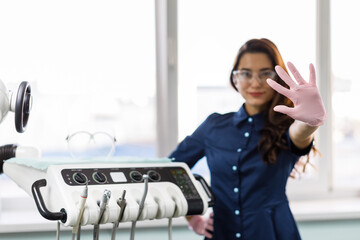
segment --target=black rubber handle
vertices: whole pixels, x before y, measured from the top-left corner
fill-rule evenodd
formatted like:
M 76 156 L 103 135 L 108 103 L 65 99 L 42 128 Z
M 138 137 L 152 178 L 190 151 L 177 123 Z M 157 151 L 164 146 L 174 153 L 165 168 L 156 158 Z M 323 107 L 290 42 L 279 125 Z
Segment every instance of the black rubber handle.
M 215 202 L 215 196 L 214 196 L 210 187 L 203 177 L 202 176 L 197 174 L 193 174 L 196 180 L 200 182 L 206 193 L 210 199 L 210 201 L 208 203 L 208 207 L 213 207 Z
M 41 179 L 36 181 L 35 181 L 32 186 L 32 193 L 38 210 L 43 217 L 49 220 L 60 220 L 64 223 L 65 223 L 67 219 L 67 215 L 65 209 L 61 208 L 60 212 L 50 212 L 46 207 L 41 194 L 40 188 L 46 186 L 47 184 L 46 180 L 45 179 Z
M 22 133 L 25 131 L 27 124 L 31 108 L 32 103 L 30 102 L 32 101 L 31 94 L 31 88 L 29 83 L 25 81 L 22 81 L 18 89 L 18 92 L 16 97 L 15 110 L 15 125 L 17 132 Z

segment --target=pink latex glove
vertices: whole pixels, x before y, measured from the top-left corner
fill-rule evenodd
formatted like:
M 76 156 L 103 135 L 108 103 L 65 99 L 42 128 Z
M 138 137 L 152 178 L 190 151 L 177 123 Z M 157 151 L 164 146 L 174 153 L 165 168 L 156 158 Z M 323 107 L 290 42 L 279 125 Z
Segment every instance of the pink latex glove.
M 209 218 L 205 218 L 199 215 L 192 216 L 190 220 L 188 221 L 189 227 L 189 229 L 193 230 L 196 233 L 204 236 L 211 239 L 212 238 L 213 226 L 213 214 L 212 212 Z
M 267 83 L 276 91 L 290 99 L 294 104 L 293 109 L 283 105 L 279 105 L 274 107 L 274 111 L 280 112 L 287 115 L 296 120 L 304 122 L 312 126 L 318 126 L 323 125 L 326 118 L 326 112 L 319 92 L 316 85 L 316 75 L 314 66 L 311 63 L 309 67 L 310 71 L 309 83 L 304 80 L 294 65 L 290 62 L 288 62 L 287 66 L 295 78 L 297 83 L 293 81 L 291 77 L 286 73 L 286 71 L 279 66 L 276 66 L 275 69 L 280 78 L 291 88 L 289 89 L 285 88 L 271 79 L 267 79 Z

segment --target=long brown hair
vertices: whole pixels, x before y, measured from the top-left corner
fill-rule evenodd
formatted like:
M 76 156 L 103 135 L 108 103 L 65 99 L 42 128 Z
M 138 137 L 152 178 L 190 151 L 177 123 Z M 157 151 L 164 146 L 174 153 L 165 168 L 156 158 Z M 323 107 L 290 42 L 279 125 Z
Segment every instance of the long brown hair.
M 266 122 L 263 130 L 262 131 L 263 135 L 259 141 L 258 147 L 262 155 L 263 161 L 266 163 L 275 163 L 280 149 L 286 149 L 288 148 L 286 143 L 285 134 L 288 129 L 294 120 L 288 116 L 274 111 L 273 108 L 277 105 L 284 105 L 290 107 L 294 104 L 286 97 L 275 91 L 274 96 L 268 104 L 268 108 L 264 113 L 266 117 Z M 233 71 L 238 69 L 240 60 L 245 53 L 266 53 L 272 63 L 274 69 L 276 65 L 281 66 L 286 72 L 286 68 L 283 60 L 275 44 L 267 39 L 263 38 L 261 39 L 252 39 L 248 41 L 240 48 L 234 63 L 230 78 L 230 82 L 233 88 L 238 91 L 234 83 L 232 73 Z M 280 77 L 276 76 L 274 80 L 284 87 L 289 88 Z

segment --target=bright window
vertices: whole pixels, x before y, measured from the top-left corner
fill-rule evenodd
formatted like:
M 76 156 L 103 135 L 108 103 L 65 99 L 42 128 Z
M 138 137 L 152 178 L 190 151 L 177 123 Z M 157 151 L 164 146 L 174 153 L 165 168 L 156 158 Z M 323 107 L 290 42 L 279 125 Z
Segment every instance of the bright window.
M 334 163 L 333 167 L 334 177 L 334 188 L 359 188 L 360 186 L 360 123 L 360 112 L 353 108 L 360 100 L 359 94 L 360 88 L 360 83 L 358 73 L 358 56 L 360 56 L 360 45 L 359 47 L 360 38 L 359 31 L 352 28 L 353 24 L 360 21 L 360 17 L 358 13 L 360 6 L 360 2 L 349 0 L 343 1 L 331 1 L 331 22 L 332 26 L 331 31 L 332 56 L 331 60 L 332 64 L 332 75 L 333 91 L 332 100 L 333 116 L 334 120 L 333 125 L 333 143 Z
M 14 125 L 14 113 L 9 113 L 0 127 L 0 145 L 12 143 L 39 147 L 45 156 L 64 155 L 70 157 L 65 139 L 67 135 L 80 130 L 95 131 L 106 131 L 117 138 L 115 156 L 139 156 L 154 157 L 156 141 L 155 82 L 155 17 L 154 2 L 146 0 L 124 1 L 103 1 L 87 0 L 73 1 L 69 0 L 57 1 L 37 0 L 33 1 L 17 0 L 15 1 L 1 1 L 0 6 L 0 77 L 9 89 L 16 90 L 21 81 L 30 81 L 34 101 L 26 132 L 21 134 L 16 133 Z
M 306 78 L 308 71 L 308 63 L 315 63 L 315 5 L 313 1 L 306 1 L 290 2 L 285 0 L 267 1 L 243 1 L 229 0 L 225 1 L 213 0 L 201 0 L 197 1 L 179 1 L 179 66 L 180 116 L 180 139 L 195 129 L 197 125 L 203 121 L 207 115 L 215 111 L 223 112 L 232 111 L 237 111 L 243 101 L 240 96 L 231 89 L 228 78 L 238 50 L 243 43 L 252 38 L 267 38 L 273 41 L 278 47 L 285 61 L 293 61 Z M 194 98 L 198 104 L 192 104 Z M 187 114 L 195 111 L 199 114 Z M 307 17 L 303 17 L 306 11 Z M 205 5 L 207 10 L 203 11 Z

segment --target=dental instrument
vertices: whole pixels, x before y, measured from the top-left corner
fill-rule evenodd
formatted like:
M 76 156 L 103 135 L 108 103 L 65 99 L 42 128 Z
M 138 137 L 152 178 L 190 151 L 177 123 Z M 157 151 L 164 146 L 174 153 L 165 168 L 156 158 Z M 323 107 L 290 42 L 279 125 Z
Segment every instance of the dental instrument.
M 139 209 L 138 214 L 136 220 L 132 221 L 131 230 L 130 240 L 134 240 L 135 231 L 136 223 L 139 219 L 141 215 L 144 208 L 144 205 L 145 201 L 148 191 L 148 184 L 149 176 L 146 174 L 145 173 L 142 177 L 142 178 L 144 181 L 144 189 L 142 197 L 139 203 Z
M 124 190 L 122 196 L 117 201 L 118 206 L 120 207 L 120 211 L 119 216 L 116 222 L 113 223 L 112 235 L 111 240 L 115 240 L 116 235 L 116 231 L 121 220 L 122 220 L 124 213 L 124 212 L 126 205 L 126 201 L 125 197 L 126 193 L 126 190 Z
M 80 210 L 78 218 L 76 223 L 74 227 L 73 226 L 72 234 L 72 238 L 73 240 L 75 239 L 75 235 L 79 232 L 79 234 L 77 236 L 78 240 L 80 239 L 80 231 L 79 227 L 81 224 L 81 222 L 85 208 L 85 204 L 88 196 L 88 185 L 87 182 L 80 196 Z
M 105 188 L 101 202 L 99 203 L 100 209 L 100 213 L 97 222 L 94 226 L 94 233 L 93 238 L 94 240 L 98 240 L 99 239 L 99 235 L 100 223 L 102 220 L 102 219 L 110 198 L 111 196 L 111 191 L 110 191 L 106 189 Z

